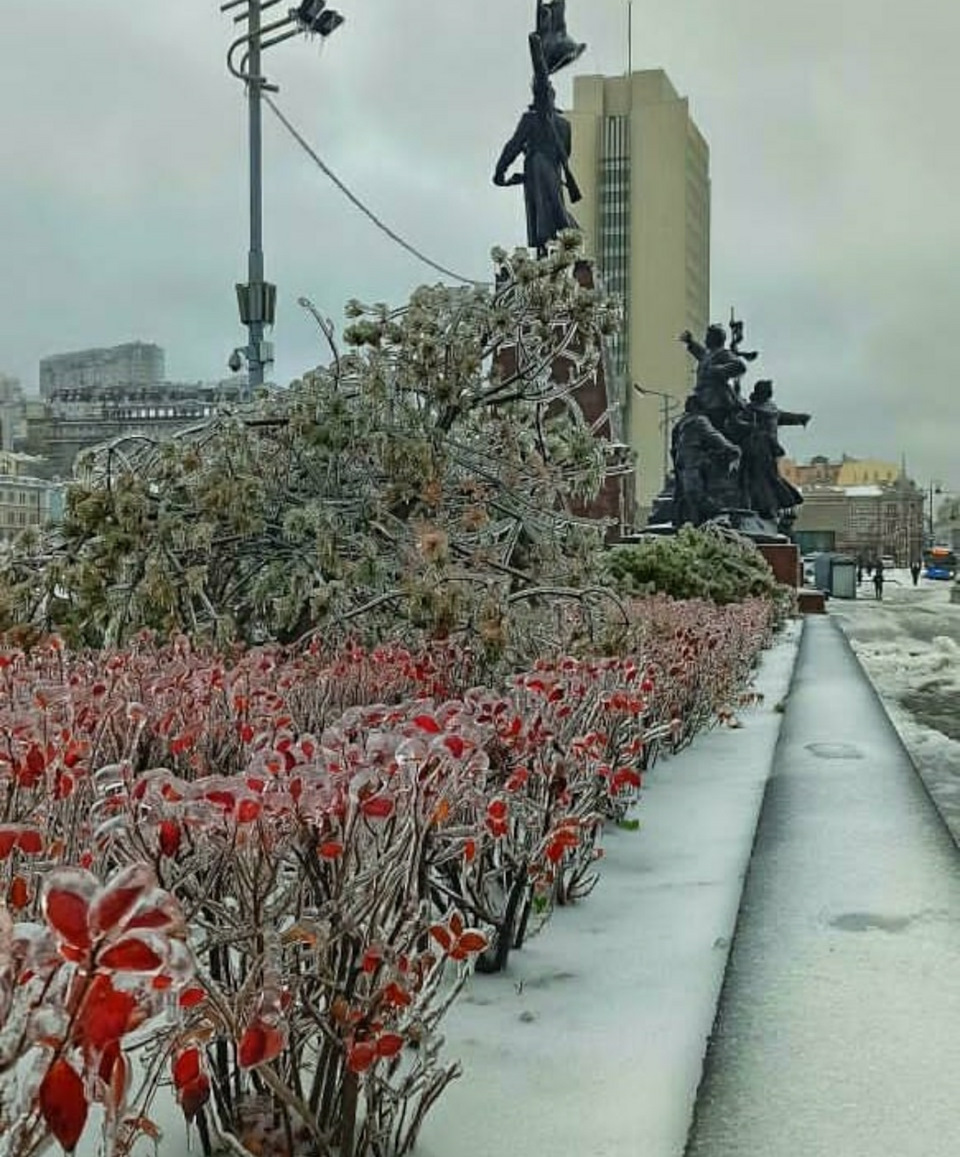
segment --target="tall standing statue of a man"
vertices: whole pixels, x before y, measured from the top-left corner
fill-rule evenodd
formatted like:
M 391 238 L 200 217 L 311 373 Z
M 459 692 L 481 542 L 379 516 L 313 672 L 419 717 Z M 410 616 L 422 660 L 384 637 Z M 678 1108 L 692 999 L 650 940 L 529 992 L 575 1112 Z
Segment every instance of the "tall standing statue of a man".
M 580 200 L 580 192 L 569 166 L 572 138 L 570 122 L 556 109 L 554 88 L 550 81 L 551 74 L 577 58 L 586 46 L 574 42 L 567 34 L 565 23 L 565 0 L 537 1 L 537 30 L 528 37 L 533 68 L 532 103 L 522 116 L 513 135 L 503 148 L 495 169 L 493 181 L 498 186 L 522 184 L 524 188 L 528 245 L 543 256 L 549 243 L 564 229 L 580 227 L 565 205 L 564 183 L 572 203 Z M 524 161 L 524 172 L 507 177 L 508 170 L 522 154 Z

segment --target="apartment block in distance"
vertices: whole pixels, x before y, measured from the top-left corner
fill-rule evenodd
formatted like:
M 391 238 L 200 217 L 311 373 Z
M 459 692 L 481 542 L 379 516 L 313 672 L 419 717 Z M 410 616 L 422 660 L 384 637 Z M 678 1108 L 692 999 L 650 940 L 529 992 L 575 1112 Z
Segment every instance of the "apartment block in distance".
M 131 389 L 149 389 L 159 385 L 164 379 L 164 352 L 158 345 L 136 341 L 108 348 L 88 349 L 45 357 L 40 362 L 39 375 L 40 395 L 45 400 L 68 390 L 124 388 Z
M 613 77 L 594 75 L 574 77 L 573 110 L 567 113 L 574 131 L 571 165 L 584 197 L 573 209 L 606 288 L 622 297 L 625 314 L 624 332 L 611 344 L 611 395 L 622 406 L 625 439 L 637 455 L 637 506 L 641 522 L 662 485 L 668 465 L 669 431 L 693 382 L 693 363 L 676 337 L 685 328 L 701 338 L 709 321 L 710 243 L 709 147 L 690 116 L 687 98 L 679 96 L 664 71 L 656 68 Z M 655 392 L 643 397 L 633 387 L 635 383 Z

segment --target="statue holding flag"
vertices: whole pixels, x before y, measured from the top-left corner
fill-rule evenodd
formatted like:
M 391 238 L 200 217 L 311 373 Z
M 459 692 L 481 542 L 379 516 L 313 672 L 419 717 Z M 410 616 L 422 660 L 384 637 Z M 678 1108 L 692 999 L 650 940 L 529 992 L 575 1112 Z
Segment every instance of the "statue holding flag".
M 549 76 L 579 57 L 587 46 L 573 41 L 567 33 L 565 19 L 565 0 L 538 0 L 535 32 L 530 34 L 529 42 L 533 72 L 533 102 L 522 116 L 513 135 L 504 147 L 497 163 L 493 180 L 497 186 L 524 185 L 528 245 L 544 256 L 548 245 L 563 229 L 579 228 L 564 201 L 564 183 L 572 204 L 580 200 L 580 192 L 569 166 L 571 143 L 571 124 L 555 107 L 555 92 Z M 507 177 L 507 171 L 522 154 L 524 161 L 523 172 Z

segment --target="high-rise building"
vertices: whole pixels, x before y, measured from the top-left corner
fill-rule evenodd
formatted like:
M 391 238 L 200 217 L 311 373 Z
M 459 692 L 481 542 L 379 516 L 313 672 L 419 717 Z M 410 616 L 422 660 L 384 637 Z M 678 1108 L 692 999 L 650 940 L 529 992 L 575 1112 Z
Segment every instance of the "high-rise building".
M 123 387 L 129 389 L 148 389 L 162 383 L 165 375 L 163 350 L 157 345 L 137 341 L 109 348 L 95 348 L 41 358 L 39 372 L 41 397 L 46 399 L 64 391 L 93 388 L 98 389 Z
M 571 166 L 584 196 L 573 209 L 606 288 L 621 296 L 625 313 L 624 330 L 611 346 L 613 391 L 623 411 L 626 440 L 638 456 L 637 499 L 641 519 L 661 487 L 669 463 L 669 430 L 693 381 L 693 363 L 677 337 L 686 328 L 701 339 L 709 320 L 710 232 L 709 150 L 705 140 L 690 116 L 687 99 L 679 96 L 664 71 L 657 69 L 612 77 L 595 75 L 575 77 L 573 108 L 568 114 L 574 132 Z M 637 392 L 634 383 L 650 391 L 645 397 Z

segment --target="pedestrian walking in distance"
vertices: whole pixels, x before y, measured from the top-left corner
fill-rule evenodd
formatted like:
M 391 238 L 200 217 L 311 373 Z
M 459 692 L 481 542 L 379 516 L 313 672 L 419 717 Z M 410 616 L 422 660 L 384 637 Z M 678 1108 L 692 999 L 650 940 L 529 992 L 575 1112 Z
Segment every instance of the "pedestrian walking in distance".
M 878 561 L 874 569 L 873 582 L 875 590 L 875 599 L 882 600 L 884 580 L 884 571 L 882 561 Z
M 911 563 L 910 569 L 913 585 L 917 586 L 921 571 L 921 563 L 915 560 L 915 561 Z

